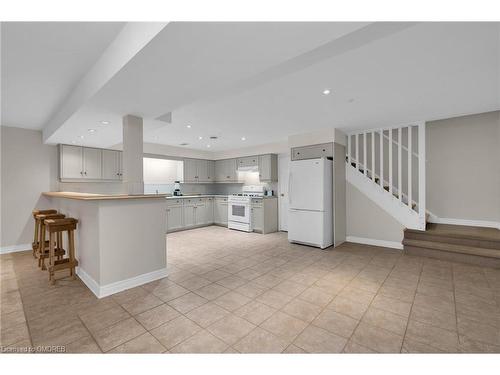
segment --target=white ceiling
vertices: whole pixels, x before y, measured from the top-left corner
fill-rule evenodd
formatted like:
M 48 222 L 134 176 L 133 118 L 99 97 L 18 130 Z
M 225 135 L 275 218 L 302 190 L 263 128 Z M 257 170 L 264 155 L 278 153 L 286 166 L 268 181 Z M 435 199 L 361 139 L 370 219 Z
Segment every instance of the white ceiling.
M 2 22 L 1 39 L 2 112 L 1 125 L 37 129 L 41 129 L 70 92 L 75 85 L 94 63 L 125 23 L 89 22 Z
M 335 127 L 345 130 L 402 124 L 418 120 L 428 120 L 499 109 L 499 41 L 500 31 L 498 23 L 423 23 L 419 24 L 315 23 L 177 23 L 170 23 L 90 100 L 49 138 L 52 143 L 69 143 L 76 140 L 85 145 L 108 147 L 122 142 L 121 117 L 127 113 L 144 117 L 145 125 L 144 141 L 176 146 L 186 141 L 191 149 L 222 151 L 286 140 L 288 135 Z M 31 114 L 22 113 L 21 98 L 16 96 L 10 109 L 11 119 L 20 120 Z M 171 125 L 154 119 L 170 111 L 173 119 Z M 220 136 L 208 150 L 206 138 L 212 135 Z M 321 95 L 324 88 L 330 88 L 332 93 L 327 96 Z M 87 132 L 88 128 L 98 129 L 93 135 Z M 101 120 L 111 121 L 109 125 L 100 124 Z M 85 135 L 84 140 L 78 140 L 77 135 Z

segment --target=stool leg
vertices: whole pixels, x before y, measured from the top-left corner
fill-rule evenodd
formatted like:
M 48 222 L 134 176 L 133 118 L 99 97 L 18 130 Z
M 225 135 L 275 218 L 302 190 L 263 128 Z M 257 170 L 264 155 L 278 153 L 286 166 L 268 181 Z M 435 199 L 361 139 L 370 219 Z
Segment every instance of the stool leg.
M 56 238 L 57 238 L 56 249 L 62 249 L 62 233 L 60 232 L 58 232 Z M 57 260 L 61 260 L 62 259 L 62 255 L 57 255 Z
M 34 237 L 33 244 L 33 256 L 36 257 L 36 252 L 38 244 L 38 239 L 39 241 L 38 234 L 39 224 L 37 219 L 36 218 L 34 219 L 35 221 Z
M 75 264 L 75 257 L 74 236 L 74 232 L 75 231 L 72 230 L 68 231 L 68 247 L 70 262 L 71 266 L 70 271 L 70 277 L 71 275 L 73 280 L 76 279 Z
M 49 236 L 49 280 L 52 285 L 56 284 L 55 283 L 54 270 L 53 271 L 54 263 L 54 246 L 55 242 L 54 233 L 50 231 Z
M 42 220 L 40 227 L 40 239 L 37 250 L 39 255 L 39 266 L 42 270 L 46 270 L 45 262 L 44 258 L 45 246 L 45 239 L 46 233 L 45 226 Z

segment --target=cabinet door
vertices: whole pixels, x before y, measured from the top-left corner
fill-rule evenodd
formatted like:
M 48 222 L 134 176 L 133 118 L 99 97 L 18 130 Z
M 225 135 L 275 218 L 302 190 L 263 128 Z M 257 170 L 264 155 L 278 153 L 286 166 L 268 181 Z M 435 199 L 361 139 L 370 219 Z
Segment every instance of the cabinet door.
M 61 145 L 60 152 L 60 178 L 83 178 L 83 148 L 79 146 L 75 146 Z
M 121 156 L 119 151 L 107 150 L 102 150 L 102 178 L 108 180 L 120 180 L 120 156 Z
M 263 207 L 261 206 L 252 206 L 251 212 L 252 216 L 252 220 L 253 230 L 262 231 L 263 231 Z
M 206 225 L 207 223 L 206 206 L 204 202 L 202 203 L 197 203 L 195 206 L 195 225 Z
M 226 170 L 226 160 L 216 160 L 214 164 L 215 164 L 215 180 L 218 182 L 222 182 L 227 180 L 226 175 L 227 177 Z
M 226 180 L 228 181 L 232 181 L 233 182 L 238 180 L 237 169 L 237 159 L 229 159 L 227 160 L 226 161 L 226 170 L 227 176 Z
M 256 167 L 258 164 L 258 157 L 256 156 L 249 156 L 251 157 L 247 157 L 239 158 L 237 161 L 237 166 L 240 167 L 247 167 L 245 168 L 252 167 Z
M 102 179 L 102 174 L 101 172 L 102 168 L 102 150 L 98 149 L 90 148 L 83 148 L 83 158 L 84 174 L 84 178 L 89 179 Z
M 195 159 L 185 159 L 184 162 L 184 182 L 197 182 L 197 160 Z
M 176 206 L 171 206 L 167 208 L 167 232 L 173 231 L 175 230 L 182 229 L 183 225 L 183 207 L 180 205 Z
M 259 177 L 260 181 L 278 181 L 277 173 L 278 175 L 277 162 L 277 155 L 268 154 L 259 156 Z
M 118 165 L 119 179 L 122 180 L 123 178 L 123 153 L 124 152 L 120 151 L 118 153 Z
M 215 172 L 215 162 L 211 160 L 207 160 L 207 182 L 214 182 L 216 181 Z
M 212 198 L 206 198 L 205 207 L 206 205 L 205 214 L 205 222 L 208 226 L 209 225 L 214 223 L 214 199 Z
M 197 160 L 197 177 L 198 175 L 197 181 L 200 182 L 211 182 L 209 178 L 208 161 L 209 160 Z
M 227 199 L 215 199 L 214 202 L 214 221 L 216 224 L 227 225 L 227 221 L 228 215 L 227 211 L 228 209 Z
M 183 209 L 184 227 L 187 228 L 195 226 L 195 207 L 193 203 L 191 202 L 185 202 L 191 200 L 185 200 L 183 205 Z

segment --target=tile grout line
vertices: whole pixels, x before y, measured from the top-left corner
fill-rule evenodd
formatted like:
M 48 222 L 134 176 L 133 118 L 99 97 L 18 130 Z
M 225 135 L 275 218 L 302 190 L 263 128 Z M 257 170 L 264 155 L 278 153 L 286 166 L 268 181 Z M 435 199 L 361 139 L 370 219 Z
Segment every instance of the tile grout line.
M 420 269 L 420 271 L 418 277 L 417 286 L 414 292 L 412 301 L 409 313 L 407 320 L 407 322 L 403 336 L 403 338 L 400 349 L 400 353 L 402 353 L 403 348 L 406 338 L 408 327 L 409 326 L 415 300 L 418 289 L 419 283 L 420 285 L 421 276 L 423 272 L 424 266 L 424 262 L 422 262 Z

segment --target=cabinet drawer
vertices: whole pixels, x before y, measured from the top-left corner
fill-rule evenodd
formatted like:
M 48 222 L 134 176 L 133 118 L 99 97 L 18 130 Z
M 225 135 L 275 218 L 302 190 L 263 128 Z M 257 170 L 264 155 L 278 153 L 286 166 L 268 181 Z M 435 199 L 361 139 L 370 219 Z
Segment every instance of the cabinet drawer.
M 177 199 L 168 199 L 167 202 L 167 206 L 171 207 L 172 206 L 179 206 L 183 204 L 183 199 L 179 199 L 181 198 Z
M 252 199 L 251 202 L 252 207 L 262 207 L 263 203 L 263 200 L 261 199 Z
M 292 148 L 292 160 L 298 160 L 311 159 L 323 157 L 333 157 L 333 143 L 324 143 L 326 144 L 313 145 L 309 146 L 299 147 Z

